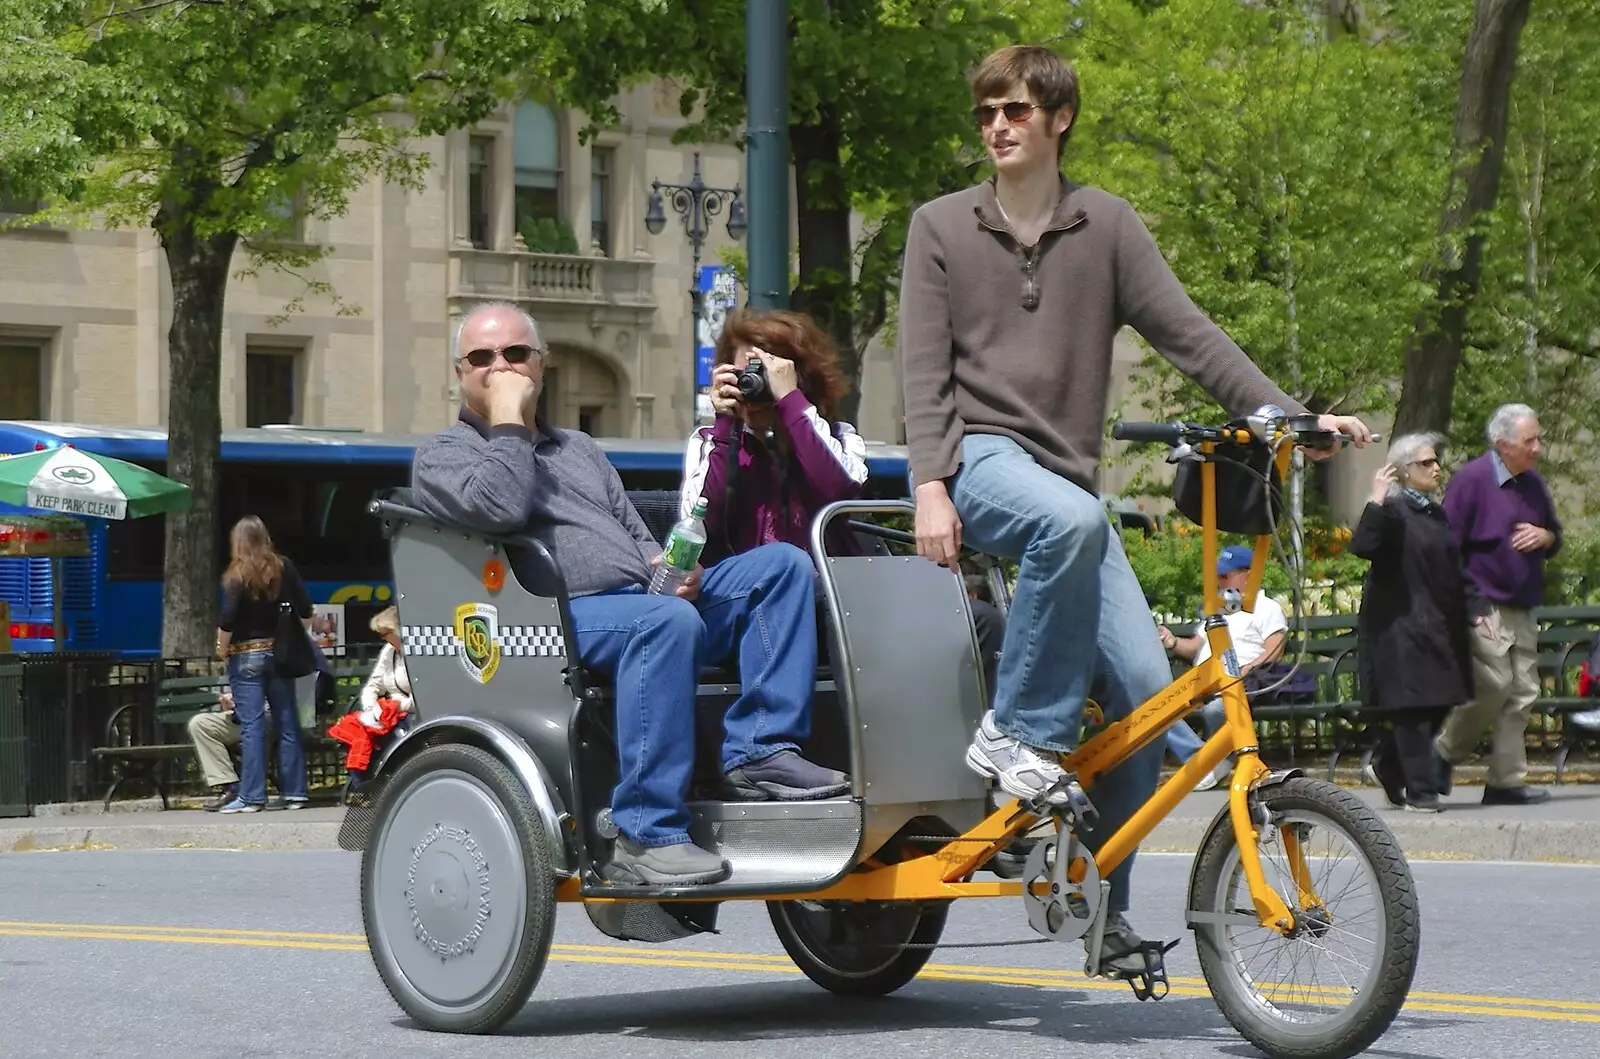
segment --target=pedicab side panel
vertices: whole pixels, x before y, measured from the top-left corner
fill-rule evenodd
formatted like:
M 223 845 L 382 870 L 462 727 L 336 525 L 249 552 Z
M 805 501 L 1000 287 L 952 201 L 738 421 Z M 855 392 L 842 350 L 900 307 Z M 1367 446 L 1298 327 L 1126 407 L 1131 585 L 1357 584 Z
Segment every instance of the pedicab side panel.
M 986 812 L 987 784 L 963 764 L 963 755 L 985 710 L 975 633 L 962 582 L 948 570 L 915 556 L 853 556 L 825 558 L 820 581 L 832 615 L 835 682 L 844 696 L 854 736 L 852 773 L 867 811 L 868 851 L 913 817 L 938 817 L 960 832 L 981 820 Z M 814 549 L 820 554 L 823 523 L 835 513 L 885 510 L 885 505 L 847 502 L 825 509 L 814 528 Z
M 569 663 L 559 601 L 526 591 L 511 570 L 505 546 L 480 536 L 422 519 L 391 519 L 391 547 L 404 645 L 416 708 L 425 720 L 391 754 L 437 725 L 455 721 L 482 733 L 498 730 L 525 744 L 542 771 L 558 813 L 573 803 L 567 726 L 576 701 L 563 673 Z M 484 564 L 492 559 L 503 565 L 504 579 L 498 590 L 485 587 Z M 571 863 L 564 854 L 557 863 Z

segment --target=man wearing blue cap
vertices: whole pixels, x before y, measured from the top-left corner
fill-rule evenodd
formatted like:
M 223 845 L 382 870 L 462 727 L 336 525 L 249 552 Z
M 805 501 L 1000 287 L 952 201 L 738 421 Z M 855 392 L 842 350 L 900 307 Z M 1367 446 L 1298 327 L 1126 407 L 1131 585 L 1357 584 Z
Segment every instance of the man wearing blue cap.
M 1236 657 L 1240 660 L 1241 676 L 1278 660 L 1283 653 L 1287 632 L 1287 621 L 1282 607 L 1263 592 L 1258 592 L 1251 612 L 1242 610 L 1225 615 Z M 1254 557 L 1252 549 L 1243 545 L 1230 545 L 1222 550 L 1217 561 L 1219 591 L 1235 590 L 1243 594 Z M 1178 656 L 1198 664 L 1210 657 L 1209 642 L 1203 634 L 1179 638 L 1163 625 L 1158 630 L 1163 646 Z M 1168 732 L 1168 746 L 1181 761 L 1186 761 L 1199 749 L 1201 742 L 1186 725 L 1176 725 Z M 1202 714 L 1208 735 L 1221 726 L 1223 710 L 1220 698 L 1214 698 L 1205 705 Z M 1225 763 L 1198 785 L 1199 790 L 1214 787 L 1227 767 Z

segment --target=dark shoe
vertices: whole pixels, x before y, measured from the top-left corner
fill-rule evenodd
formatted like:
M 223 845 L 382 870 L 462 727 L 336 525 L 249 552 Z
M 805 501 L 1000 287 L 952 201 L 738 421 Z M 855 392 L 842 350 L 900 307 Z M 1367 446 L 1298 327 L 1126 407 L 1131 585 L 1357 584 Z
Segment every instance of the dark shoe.
M 1406 798 L 1404 805 L 1405 811 L 1424 813 L 1439 813 L 1441 809 L 1441 804 L 1437 795 L 1429 793 Z
M 1399 763 L 1388 755 L 1376 751 L 1371 761 L 1363 770 L 1363 778 L 1371 784 L 1382 787 L 1391 807 L 1400 808 L 1406 805 L 1404 779 L 1399 767 Z
M 603 873 L 608 880 L 625 884 L 666 886 L 707 884 L 722 881 L 730 876 L 730 867 L 722 858 L 691 843 L 654 847 L 639 846 L 622 834 L 615 841 L 613 858 L 606 866 Z
M 1501 788 L 1486 785 L 1482 799 L 1482 805 L 1528 805 L 1541 804 L 1550 800 L 1550 792 L 1542 787 L 1522 786 L 1511 788 Z
M 842 772 L 816 765 L 792 750 L 785 750 L 734 769 L 725 775 L 723 785 L 726 796 L 738 800 L 814 800 L 844 795 L 849 789 L 849 778 Z
M 1145 973 L 1147 965 L 1143 951 L 1144 942 L 1127 921 L 1124 912 L 1108 912 L 1104 929 L 1098 973 L 1103 976 L 1118 977 Z M 1089 942 L 1087 934 L 1085 940 L 1086 950 Z
M 208 812 L 219 812 L 223 806 L 236 799 L 237 795 L 237 784 L 231 784 L 219 789 L 217 794 L 213 798 L 206 800 L 201 807 Z

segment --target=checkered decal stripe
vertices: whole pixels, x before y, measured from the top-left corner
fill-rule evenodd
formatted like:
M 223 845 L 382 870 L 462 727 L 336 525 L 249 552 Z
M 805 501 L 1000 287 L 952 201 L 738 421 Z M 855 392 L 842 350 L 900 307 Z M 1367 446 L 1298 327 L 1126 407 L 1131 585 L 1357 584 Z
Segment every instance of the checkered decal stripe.
M 498 629 L 497 637 L 503 657 L 564 657 L 566 653 L 563 635 L 559 626 L 503 626 Z M 452 627 L 439 625 L 406 625 L 400 630 L 407 655 L 428 656 L 448 656 L 456 654 L 458 645 Z

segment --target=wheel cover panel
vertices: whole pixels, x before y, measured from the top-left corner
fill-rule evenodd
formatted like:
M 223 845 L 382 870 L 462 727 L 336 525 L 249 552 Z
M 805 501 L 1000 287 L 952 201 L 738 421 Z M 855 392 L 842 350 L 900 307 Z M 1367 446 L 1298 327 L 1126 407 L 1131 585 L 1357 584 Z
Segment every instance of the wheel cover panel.
M 374 837 L 376 862 L 372 876 L 373 946 L 384 951 L 416 1000 L 443 1013 L 468 1010 L 492 996 L 512 971 L 526 926 L 527 891 L 523 855 L 511 817 L 492 790 L 476 777 L 457 769 L 442 769 L 424 774 L 402 791 L 389 792 L 397 800 L 380 833 Z

